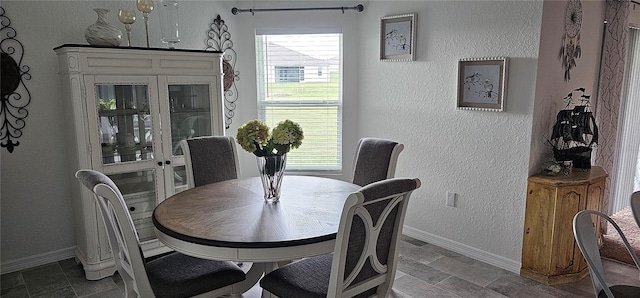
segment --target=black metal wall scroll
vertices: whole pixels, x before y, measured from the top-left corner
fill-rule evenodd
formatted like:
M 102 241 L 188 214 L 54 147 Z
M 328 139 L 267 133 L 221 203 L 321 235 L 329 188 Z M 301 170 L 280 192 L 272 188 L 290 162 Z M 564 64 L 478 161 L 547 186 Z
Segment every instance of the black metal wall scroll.
M 236 51 L 232 49 L 233 43 L 231 40 L 231 35 L 228 31 L 228 27 L 219 15 L 212 21 L 208 34 L 208 38 L 206 42 L 207 47 L 206 50 L 210 50 L 223 52 L 223 69 L 224 77 L 223 81 L 224 85 L 225 113 L 225 128 L 229 129 L 233 117 L 235 113 L 236 103 L 235 103 L 238 98 L 238 91 L 234 82 L 239 80 L 239 71 L 234 70 L 237 57 Z
M 24 80 L 31 80 L 30 67 L 23 64 L 24 48 L 21 42 L 16 39 L 17 33 L 15 29 L 11 26 L 11 21 L 5 14 L 4 8 L 0 7 L 0 22 L 1 26 L 0 33 L 2 40 L 0 43 L 1 55 L 1 79 L 0 83 L 1 87 L 0 118 L 0 147 L 6 148 L 11 154 L 15 148 L 21 143 L 15 140 L 22 136 L 22 130 L 25 126 L 25 120 L 28 115 L 26 107 L 30 102 L 31 98 L 30 93 L 24 84 Z

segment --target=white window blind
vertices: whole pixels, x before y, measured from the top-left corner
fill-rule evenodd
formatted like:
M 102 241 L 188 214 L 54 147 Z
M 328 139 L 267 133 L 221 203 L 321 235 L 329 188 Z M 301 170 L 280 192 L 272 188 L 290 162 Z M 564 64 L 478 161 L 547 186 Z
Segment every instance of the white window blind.
M 305 133 L 302 146 L 289 152 L 287 156 L 287 170 L 312 171 L 340 171 L 342 163 L 342 75 L 342 34 L 333 29 L 322 32 L 287 32 L 275 30 L 256 32 L 256 64 L 258 99 L 258 117 L 273 129 L 278 122 L 288 119 L 299 123 Z

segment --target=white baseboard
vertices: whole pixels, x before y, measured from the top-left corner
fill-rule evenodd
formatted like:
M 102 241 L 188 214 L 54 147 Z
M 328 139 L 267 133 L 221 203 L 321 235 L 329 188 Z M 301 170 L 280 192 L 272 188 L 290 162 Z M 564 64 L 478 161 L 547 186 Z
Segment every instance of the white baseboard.
M 0 263 L 0 274 L 4 274 L 26 269 L 32 268 L 38 266 L 48 264 L 54 262 L 67 259 L 74 257 L 75 246 L 61 249 L 37 255 L 22 258 L 15 260 Z
M 407 226 L 403 226 L 403 234 L 414 238 L 452 251 L 506 270 L 512 272 L 520 274 L 521 263 L 457 242 Z M 75 246 L 50 252 L 1 263 L 0 266 L 0 274 L 5 274 L 34 267 L 75 257 Z
M 457 242 L 432 234 L 407 226 L 403 226 L 403 234 L 422 241 L 441 247 L 466 256 L 489 264 L 505 270 L 519 274 L 522 263 L 509 259 Z

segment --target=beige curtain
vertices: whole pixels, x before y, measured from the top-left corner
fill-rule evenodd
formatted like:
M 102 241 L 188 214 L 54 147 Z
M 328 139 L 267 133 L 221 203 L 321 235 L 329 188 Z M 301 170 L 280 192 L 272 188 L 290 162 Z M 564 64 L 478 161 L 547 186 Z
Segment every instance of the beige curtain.
M 640 167 L 636 168 L 640 163 L 638 160 L 638 148 L 640 148 L 640 135 L 637 130 L 640 125 L 640 84 L 640 29 L 629 28 L 628 51 L 624 87 L 624 91 L 621 100 L 620 118 L 618 130 L 617 151 L 617 158 L 614 165 L 614 172 L 612 173 L 611 202 L 610 213 L 614 214 L 629 205 L 629 196 L 635 190 L 640 190 L 640 180 L 636 180 L 634 189 L 634 178 L 640 179 Z M 638 171 L 638 176 L 636 177 L 636 171 Z
M 613 171 L 614 161 L 616 154 L 616 142 L 622 90 L 624 79 L 625 62 L 628 43 L 628 23 L 630 0 L 607 0 L 606 15 L 607 24 L 605 28 L 598 95 L 596 106 L 596 117 L 600 133 L 599 143 L 597 149 L 595 164 L 605 169 L 609 175 L 607 179 L 603 201 L 604 210 L 608 212 L 610 208 L 611 175 Z M 607 225 L 602 225 L 605 230 Z

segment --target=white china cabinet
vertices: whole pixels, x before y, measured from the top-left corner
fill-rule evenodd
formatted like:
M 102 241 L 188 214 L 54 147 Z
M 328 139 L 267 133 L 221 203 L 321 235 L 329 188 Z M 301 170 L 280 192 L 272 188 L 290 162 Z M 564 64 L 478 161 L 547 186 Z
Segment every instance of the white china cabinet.
M 132 217 L 146 257 L 168 251 L 155 237 L 151 215 L 156 205 L 167 197 L 187 188 L 184 159 L 178 143 L 185 138 L 206 135 L 222 135 L 224 131 L 223 123 L 221 53 L 208 51 L 112 47 L 99 47 L 83 45 L 63 45 L 54 49 L 58 56 L 59 72 L 63 94 L 61 99 L 68 108 L 68 135 L 71 175 L 78 169 L 85 168 L 97 170 L 107 174 L 121 190 Z M 81 187 L 79 183 L 72 183 L 77 239 L 76 257 L 83 265 L 87 279 L 96 280 L 113 274 L 115 270 L 110 248 L 102 220 L 89 191 Z

